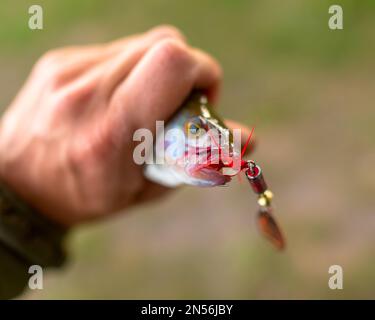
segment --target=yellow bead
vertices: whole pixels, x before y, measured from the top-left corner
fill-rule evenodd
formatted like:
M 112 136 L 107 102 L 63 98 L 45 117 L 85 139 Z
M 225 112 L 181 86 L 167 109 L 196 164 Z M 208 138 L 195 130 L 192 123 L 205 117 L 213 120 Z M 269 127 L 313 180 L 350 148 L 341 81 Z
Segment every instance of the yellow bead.
M 269 200 L 271 200 L 273 197 L 273 193 L 269 190 L 267 190 L 263 193 L 265 197 Z
M 262 196 L 261 195 L 258 199 L 258 204 L 261 206 L 267 206 L 268 202 L 269 202 L 266 197 Z

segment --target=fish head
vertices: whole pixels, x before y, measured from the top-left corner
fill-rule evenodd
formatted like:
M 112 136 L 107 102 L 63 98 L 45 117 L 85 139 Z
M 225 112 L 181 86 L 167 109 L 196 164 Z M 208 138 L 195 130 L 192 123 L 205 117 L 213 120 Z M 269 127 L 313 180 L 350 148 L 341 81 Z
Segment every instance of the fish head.
M 173 133 L 170 135 L 167 134 L 164 142 L 165 148 L 165 158 L 174 160 L 174 169 L 184 175 L 185 179 L 185 183 L 204 186 L 224 185 L 231 180 L 231 175 L 224 174 L 223 169 L 231 167 L 233 154 L 233 137 L 231 132 L 213 109 L 208 104 L 206 97 L 199 93 L 193 93 L 184 104 L 180 111 L 173 117 L 166 127 L 167 131 L 172 129 Z

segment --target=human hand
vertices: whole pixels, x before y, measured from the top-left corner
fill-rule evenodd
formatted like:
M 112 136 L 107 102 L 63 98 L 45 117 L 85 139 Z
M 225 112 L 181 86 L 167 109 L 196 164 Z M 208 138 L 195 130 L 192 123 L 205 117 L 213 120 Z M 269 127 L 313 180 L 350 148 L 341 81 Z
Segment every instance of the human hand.
M 221 69 L 217 62 L 207 54 L 188 45 L 179 31 L 169 26 L 156 28 L 146 33 L 104 44 L 80 47 L 68 47 L 47 52 L 36 64 L 24 86 L 9 107 L 1 120 L 0 129 L 0 177 L 18 194 L 30 204 L 52 220 L 67 226 L 115 212 L 134 204 L 155 198 L 167 190 L 144 179 L 141 167 L 133 162 L 134 143 L 132 139 L 134 131 L 139 128 L 155 129 L 155 120 L 167 120 L 178 108 L 193 88 L 203 89 L 212 101 L 217 96 L 221 78 Z

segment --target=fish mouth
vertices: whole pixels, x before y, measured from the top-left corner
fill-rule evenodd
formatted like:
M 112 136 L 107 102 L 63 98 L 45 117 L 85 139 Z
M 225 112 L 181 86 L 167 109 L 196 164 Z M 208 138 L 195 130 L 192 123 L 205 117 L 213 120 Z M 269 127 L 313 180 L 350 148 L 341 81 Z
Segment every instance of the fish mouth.
M 222 154 L 219 149 L 207 148 L 209 149 L 204 149 L 204 152 L 197 152 L 195 159 L 199 159 L 194 163 L 192 160 L 187 167 L 188 174 L 192 176 L 206 181 L 211 185 L 224 185 L 231 181 L 232 177 L 238 173 L 238 171 L 232 170 L 233 166 L 233 159 L 231 154 Z

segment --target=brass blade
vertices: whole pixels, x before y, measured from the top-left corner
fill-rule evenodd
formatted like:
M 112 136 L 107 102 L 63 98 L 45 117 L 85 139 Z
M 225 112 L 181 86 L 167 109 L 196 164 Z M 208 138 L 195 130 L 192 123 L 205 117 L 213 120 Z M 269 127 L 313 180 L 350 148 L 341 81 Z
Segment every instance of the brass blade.
M 258 226 L 262 234 L 279 250 L 283 250 L 286 244 L 282 233 L 280 229 L 272 215 L 272 209 L 269 207 L 259 209 L 258 214 L 257 220 L 258 222 Z

